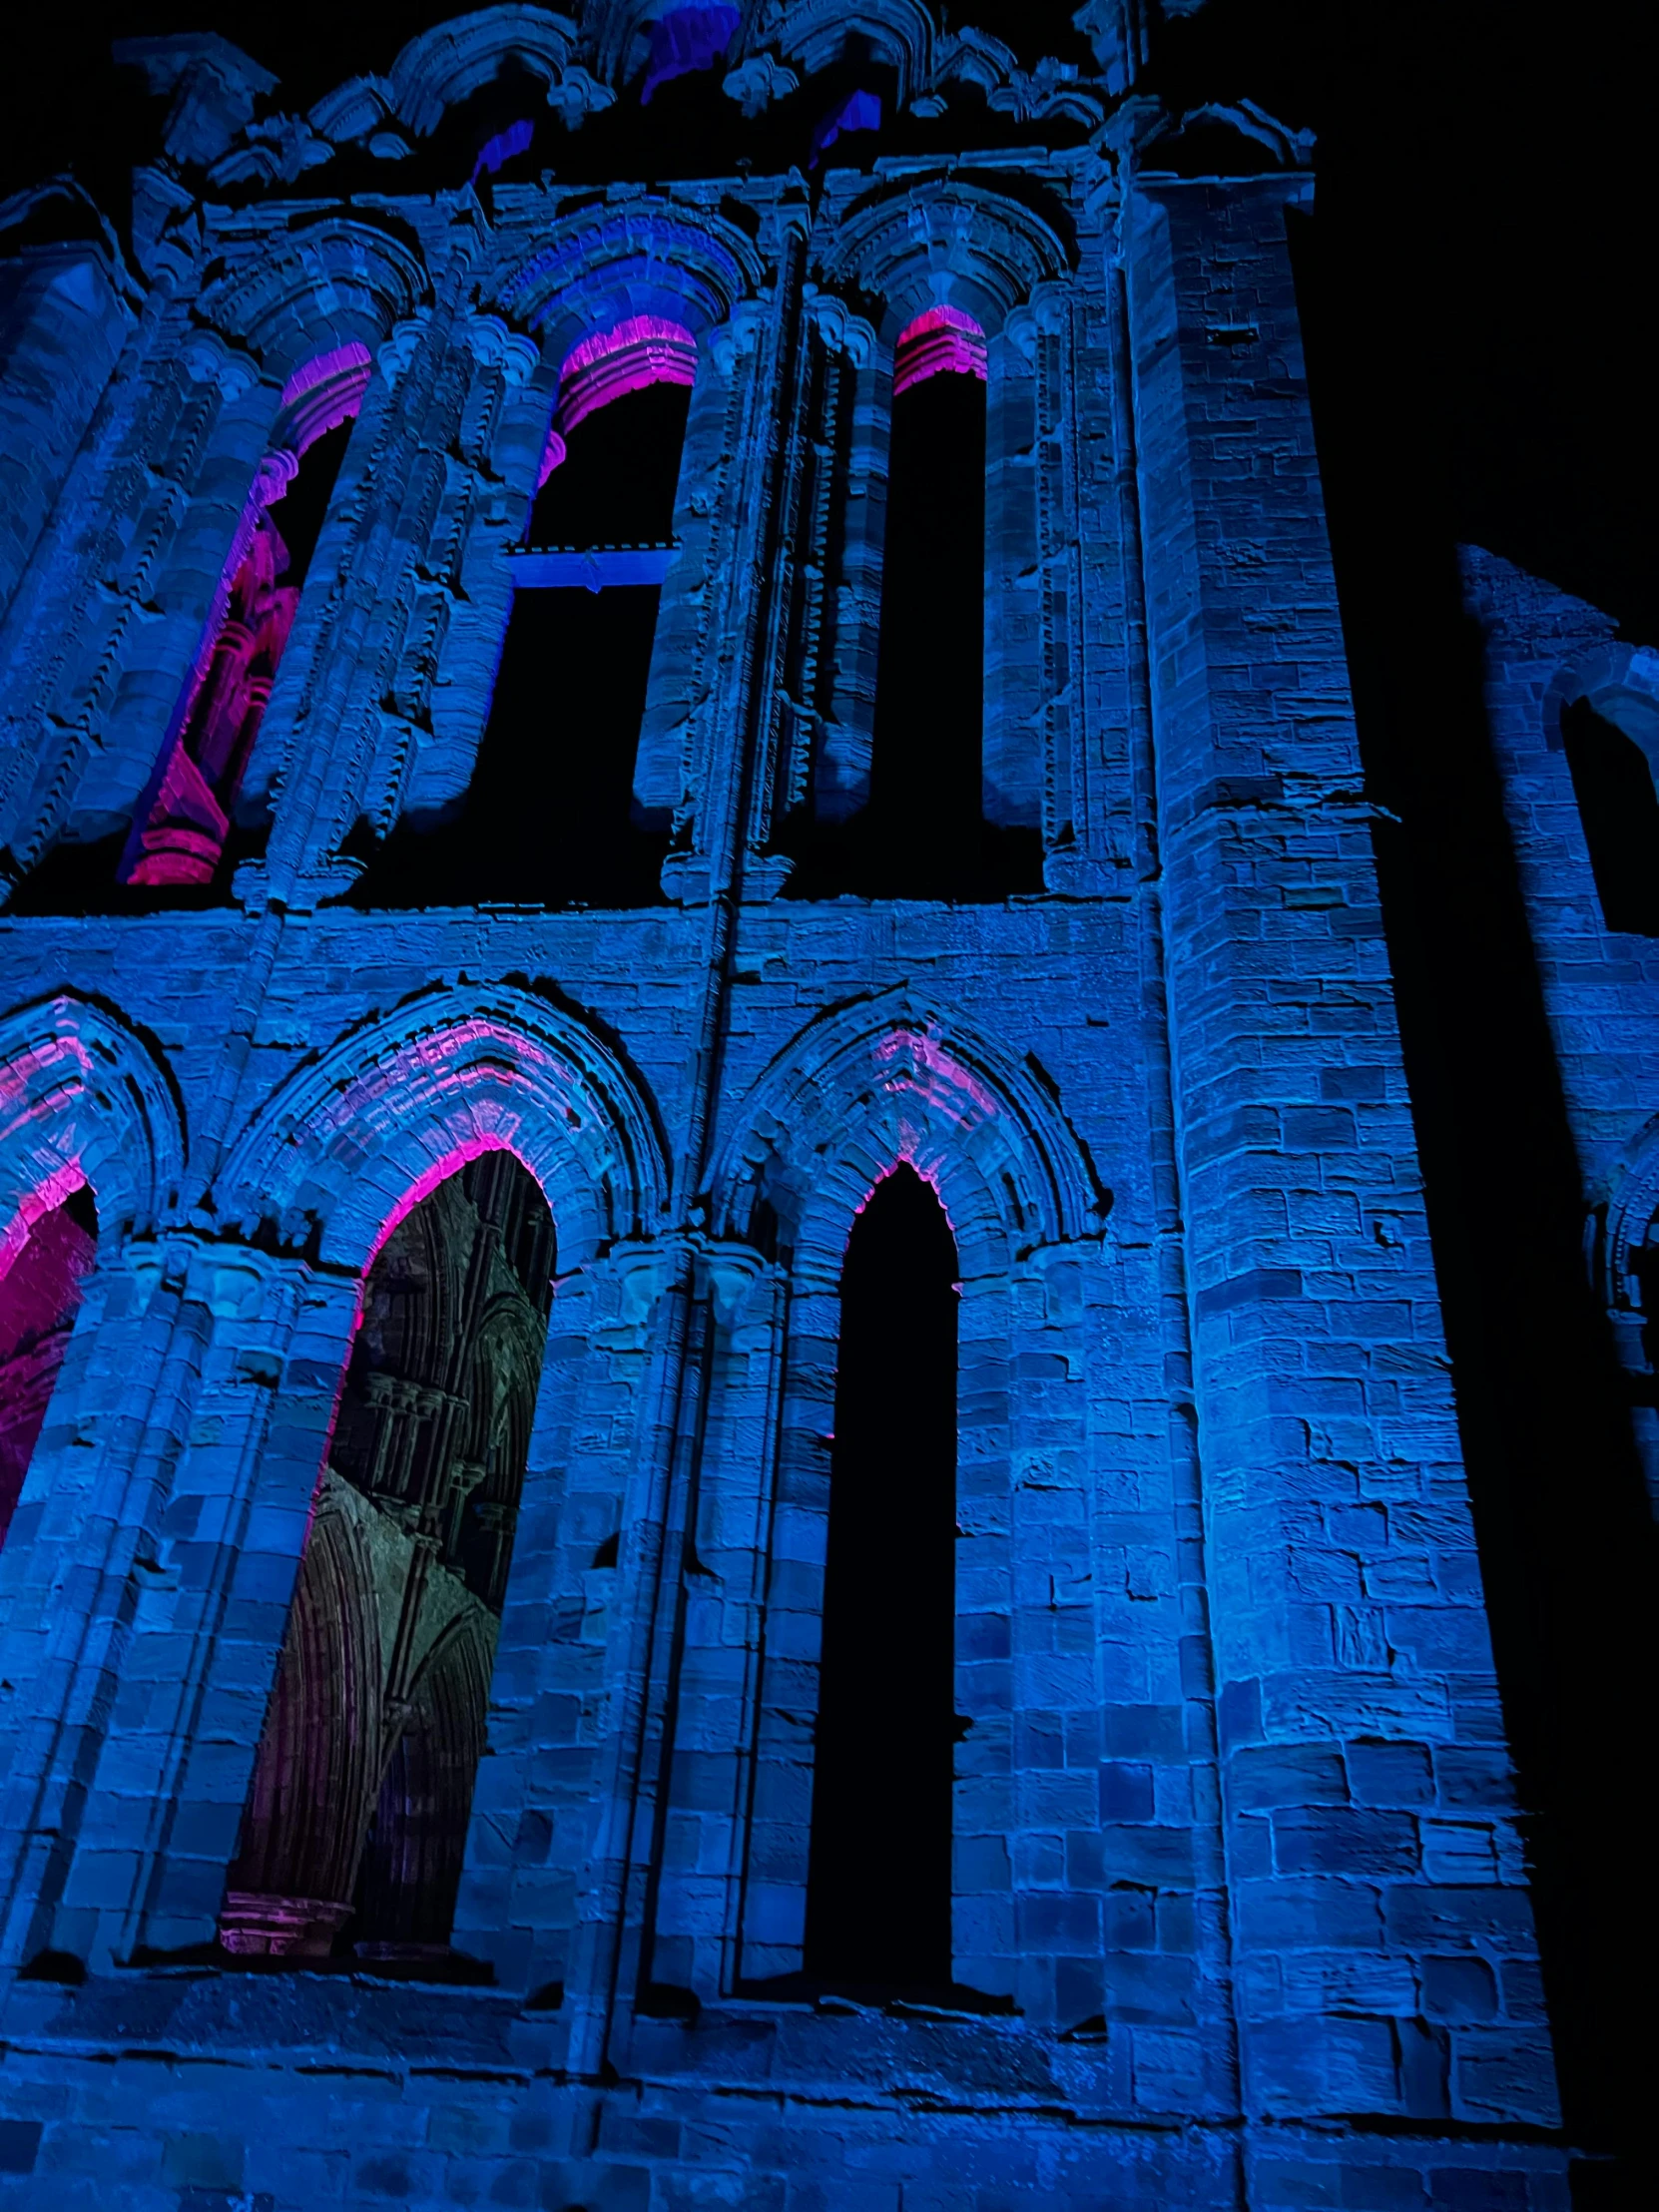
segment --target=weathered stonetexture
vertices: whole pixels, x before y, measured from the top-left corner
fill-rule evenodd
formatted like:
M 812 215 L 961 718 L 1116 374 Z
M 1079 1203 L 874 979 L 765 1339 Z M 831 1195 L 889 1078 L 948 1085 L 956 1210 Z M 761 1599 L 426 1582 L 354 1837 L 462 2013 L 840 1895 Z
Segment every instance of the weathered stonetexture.
M 399 2203 L 874 2212 L 1052 2206 L 1563 2205 L 1565 2157 L 1372 858 L 1285 242 L 1303 173 L 1183 181 L 1145 116 L 1106 117 L 1134 71 L 1127 19 L 1098 29 L 1102 74 L 1055 95 L 998 47 L 1002 114 L 1046 116 L 1053 144 L 778 177 L 599 187 L 432 173 L 424 141 L 506 53 L 532 64 L 567 125 L 645 66 L 629 10 L 593 5 L 578 32 L 530 9 L 490 9 L 312 110 L 304 206 L 237 119 L 237 66 L 178 57 L 168 162 L 204 225 L 151 252 L 143 300 L 102 315 L 109 365 L 42 394 L 53 331 L 32 308 L 4 405 L 52 416 L 5 545 L 3 826 L 19 910 L 0 921 L 0 1234 L 90 1186 L 99 1251 L 0 1564 L 3 2190 L 17 2204 L 183 2209 Z M 214 1941 L 365 1277 L 393 1224 L 457 1165 L 497 1146 L 518 1155 L 552 1210 L 558 1269 L 452 1940 L 466 1986 L 347 1970 L 240 1971 Z M 842 1252 L 870 1188 L 902 1160 L 938 1191 L 960 1261 L 952 2000 L 907 2006 L 800 1990 L 806 1911 Z M 375 854 L 454 806 L 473 774 L 563 361 L 575 344 L 652 315 L 691 335 L 698 356 L 633 792 L 635 823 L 673 831 L 656 906 L 375 906 Z M 990 825 L 1043 839 L 1043 891 L 963 901 L 791 896 L 786 822 L 845 826 L 869 795 L 893 348 L 940 300 L 974 317 L 988 365 L 983 810 Z M 62 855 L 126 827 L 168 738 L 251 482 L 305 364 L 349 344 L 373 364 L 239 801 L 262 844 L 199 909 L 51 911 Z M 902 101 L 950 97 L 954 49 L 916 8 L 877 5 Z M 329 146 L 395 128 L 416 147 L 401 201 L 332 197 Z M 824 10 L 802 5 L 748 36 L 743 84 L 838 58 Z M 546 743 L 580 743 L 549 671 Z

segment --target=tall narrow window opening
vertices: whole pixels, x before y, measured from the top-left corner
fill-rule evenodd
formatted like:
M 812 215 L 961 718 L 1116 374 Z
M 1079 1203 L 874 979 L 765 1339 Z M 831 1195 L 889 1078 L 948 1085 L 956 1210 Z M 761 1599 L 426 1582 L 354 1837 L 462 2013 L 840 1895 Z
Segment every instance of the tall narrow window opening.
M 431 1964 L 447 1955 L 544 1345 L 553 1254 L 552 1220 L 536 1183 L 509 1153 L 488 1152 L 448 1179 L 393 1229 L 372 1268 L 307 1539 L 221 1923 L 223 1943 L 232 1953 L 313 1959 L 334 1955 Z
M 45 1416 L 96 1253 L 97 1219 L 91 1191 L 83 1184 L 25 1226 L 22 1222 L 0 1250 L 0 1546 L 4 1542 Z
M 513 556 L 515 594 L 471 786 L 449 822 L 401 825 L 378 850 L 358 895 L 358 903 L 399 906 L 491 901 L 624 907 L 658 902 L 668 829 L 643 817 L 634 799 L 634 777 L 664 575 L 671 555 L 674 508 L 696 353 L 691 333 L 657 317 L 639 315 L 575 347 L 562 370 L 560 397 L 524 542 Z
M 906 1165 L 879 1182 L 853 1226 L 842 1274 L 820 1702 L 816 1739 L 806 1946 L 807 1975 L 841 1985 L 937 1993 L 951 1984 L 951 1880 L 954 1648 L 957 1255 L 945 1213 L 930 1188 Z
M 1562 717 L 1563 740 L 1605 925 L 1611 930 L 1659 937 L 1659 802 L 1649 755 L 1635 739 L 1584 698 L 1567 706 Z
M 816 897 L 847 891 L 873 897 L 985 899 L 1041 888 L 1041 845 L 1034 832 L 998 829 L 982 819 L 987 348 L 982 329 L 964 310 L 942 305 L 924 311 L 902 331 L 895 348 L 881 579 L 881 599 L 868 797 L 861 813 L 839 825 L 793 821 L 783 840 L 798 862 L 790 895 Z

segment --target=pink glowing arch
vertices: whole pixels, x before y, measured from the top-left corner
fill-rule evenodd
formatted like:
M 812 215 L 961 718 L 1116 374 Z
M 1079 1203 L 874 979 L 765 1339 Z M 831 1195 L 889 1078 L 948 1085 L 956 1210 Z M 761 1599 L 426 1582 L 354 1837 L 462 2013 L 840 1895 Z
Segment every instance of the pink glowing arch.
M 558 403 L 538 479 L 538 489 L 566 456 L 568 437 L 582 420 L 615 399 L 658 382 L 690 386 L 695 382 L 697 351 L 695 336 L 686 327 L 658 315 L 630 316 L 607 331 L 582 339 L 567 355 L 561 370 Z
M 940 304 L 915 317 L 899 335 L 895 349 L 893 391 L 895 396 L 939 373 L 969 374 L 984 382 L 987 376 L 986 336 L 978 323 L 961 309 Z
M 259 720 L 293 620 L 297 596 L 277 583 L 286 555 L 267 516 L 285 496 L 310 445 L 359 412 L 372 366 L 367 347 L 354 339 L 319 353 L 294 371 L 281 391 L 270 447 L 259 464 L 217 583 L 215 597 L 151 788 L 149 804 L 124 862 L 124 880 L 153 887 L 211 882 L 220 861 L 242 765 Z M 235 749 L 236 766 L 230 774 L 204 766 L 202 756 Z M 264 661 L 256 681 L 245 680 L 256 661 Z

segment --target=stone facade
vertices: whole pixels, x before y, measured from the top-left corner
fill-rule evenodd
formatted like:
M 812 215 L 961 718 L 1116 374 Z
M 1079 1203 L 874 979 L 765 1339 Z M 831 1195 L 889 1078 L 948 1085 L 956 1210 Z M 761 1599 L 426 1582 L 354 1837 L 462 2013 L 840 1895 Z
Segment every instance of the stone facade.
M 0 922 L 0 1214 L 10 1266 L 86 1191 L 98 1240 L 57 1378 L 0 1558 L 5 2201 L 199 2212 L 383 2203 L 626 2207 L 1561 2206 L 1566 2156 L 1404 1078 L 1308 406 L 1285 226 L 1310 197 L 1306 144 L 1249 108 L 1171 120 L 1144 91 L 1138 10 L 1083 9 L 1095 67 L 1037 66 L 907 0 L 669 12 L 594 0 L 579 23 L 509 5 L 434 30 L 297 118 L 223 40 L 135 42 L 129 57 L 171 101 L 163 151 L 137 182 L 131 249 L 20 232 L 5 283 L 0 828 L 14 910 Z M 540 1186 L 558 1253 L 498 1629 L 450 1938 L 421 1958 L 239 1952 L 251 1793 L 302 1569 L 325 1518 L 391 1512 L 338 1465 L 341 1383 L 381 1257 L 471 1162 L 506 1149 Z M 810 1986 L 804 1942 L 841 1261 L 859 1207 L 903 1163 L 938 1193 L 960 1264 L 951 1987 L 929 2000 Z M 518 550 L 556 437 L 581 435 L 560 370 L 601 337 L 649 383 L 695 360 L 634 778 L 635 820 L 667 831 L 656 903 L 375 905 L 377 857 L 464 800 L 515 593 L 645 582 L 652 547 Z M 998 897 L 795 896 L 791 824 L 836 829 L 870 804 L 894 349 L 942 306 L 942 368 L 986 379 L 983 822 L 1041 843 L 1041 878 Z M 812 107 L 844 136 L 796 168 L 566 181 L 583 148 L 662 71 L 636 141 L 683 77 L 718 83 L 734 134 Z M 351 427 L 281 639 L 240 615 L 242 581 L 317 440 Z M 533 163 L 495 137 L 456 153 L 463 110 L 502 81 L 536 88 Z M 861 140 L 847 70 L 930 144 Z

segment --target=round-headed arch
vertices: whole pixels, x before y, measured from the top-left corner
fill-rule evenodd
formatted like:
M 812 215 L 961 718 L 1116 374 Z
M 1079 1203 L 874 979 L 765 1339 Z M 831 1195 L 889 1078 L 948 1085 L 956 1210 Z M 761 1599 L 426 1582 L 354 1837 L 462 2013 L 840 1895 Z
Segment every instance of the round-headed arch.
M 849 1222 L 877 1182 L 903 1161 L 934 1187 L 952 1225 L 964 1280 L 1001 1274 L 1024 1250 L 1098 1235 L 1110 1203 L 1080 1141 L 1037 1072 L 981 1040 L 962 1022 L 919 1003 L 901 989 L 831 1011 L 792 1042 L 760 1079 L 735 1124 L 712 1183 L 712 1218 L 719 1232 L 741 1238 L 755 1235 L 760 1207 L 770 1206 L 800 1279 L 831 1284 L 838 1278 Z
M 851 288 L 883 302 L 882 333 L 888 343 L 930 308 L 947 305 L 968 315 L 987 337 L 996 337 L 1014 309 L 1028 302 L 1038 285 L 1068 275 L 1072 259 L 1057 230 L 1020 202 L 969 182 L 954 180 L 877 191 L 851 206 L 821 261 L 821 279 L 831 289 Z
M 373 352 L 399 322 L 410 319 L 429 298 L 431 288 L 417 241 L 391 218 L 330 214 L 297 223 L 275 238 L 259 233 L 226 244 L 223 272 L 206 287 L 198 303 L 202 315 L 217 329 L 254 349 L 268 373 L 284 379 L 325 349 L 360 344 Z
M 91 1187 L 103 1230 L 126 1232 L 153 1226 L 184 1170 L 184 1127 L 172 1077 L 148 1043 L 117 1014 L 84 996 L 63 993 L 35 1001 L 0 1018 L 0 1275 L 8 1269 L 39 1218 L 84 1186 Z
M 557 225 L 505 278 L 496 294 L 501 312 L 516 323 L 536 331 L 546 357 L 564 363 L 578 345 L 623 324 L 652 318 L 686 330 L 697 341 L 726 320 L 738 302 L 751 294 L 764 274 L 761 256 L 741 230 L 713 212 L 691 213 L 658 201 L 636 201 L 617 208 L 586 211 Z
M 286 1082 L 235 1149 L 220 1183 L 220 1215 L 249 1231 L 268 1223 L 290 1246 L 312 1240 L 324 1262 L 364 1270 L 396 1223 L 460 1166 L 490 1149 L 510 1149 L 538 1181 L 555 1217 L 562 1266 L 579 1265 L 617 1237 L 649 1234 L 661 1223 L 669 1172 L 660 1133 L 642 1088 L 615 1053 L 585 1022 L 514 986 L 439 989 L 359 1026 Z

